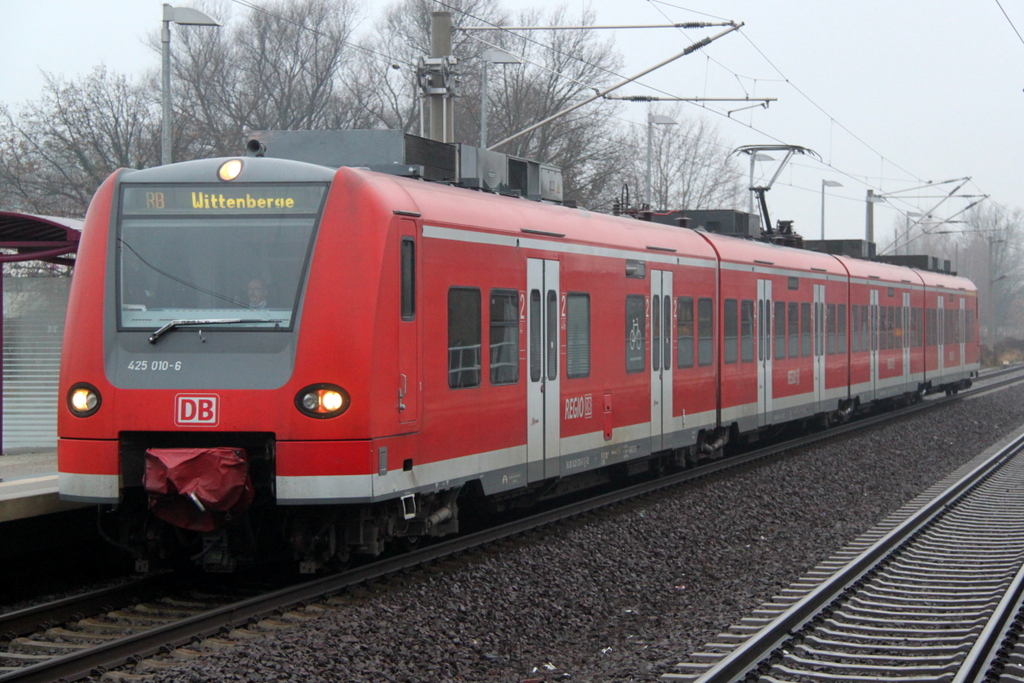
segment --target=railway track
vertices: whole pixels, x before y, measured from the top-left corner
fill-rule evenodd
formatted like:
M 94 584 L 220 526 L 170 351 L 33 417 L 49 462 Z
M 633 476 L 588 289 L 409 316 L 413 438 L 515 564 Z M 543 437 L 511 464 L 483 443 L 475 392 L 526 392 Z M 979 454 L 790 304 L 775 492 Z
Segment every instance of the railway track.
M 0 634 L 7 635 L 6 652 L 0 651 L 0 676 L 0 682 L 74 680 L 157 655 L 172 663 L 178 658 L 203 656 L 192 645 L 205 640 L 207 648 L 234 644 L 261 631 L 280 628 L 317 616 L 340 601 L 332 597 L 352 587 L 392 577 L 517 536 L 546 525 L 784 451 L 800 447 L 856 429 L 862 429 L 958 398 L 938 398 L 900 410 L 861 420 L 848 425 L 636 485 L 467 536 L 440 543 L 347 572 L 240 599 L 233 595 L 202 593 L 172 587 L 173 578 L 163 579 L 164 585 L 122 587 L 122 593 L 86 596 L 88 604 L 76 604 L 74 598 L 0 617 Z M 960 394 L 966 396 L 1022 380 L 1014 369 L 985 375 L 985 386 Z M 147 666 L 160 666 L 160 659 L 147 662 Z M 129 596 L 146 595 L 142 600 L 131 600 Z M 1014 377 L 1000 379 L 1013 371 Z
M 1013 655 L 1024 617 L 1024 500 L 1010 492 L 1024 488 L 1024 435 L 1018 435 L 1009 442 L 994 448 L 947 477 L 757 610 L 679 666 L 679 673 L 666 674 L 662 680 L 719 683 L 730 681 L 996 681 L 1004 674 L 1019 682 L 1021 654 Z

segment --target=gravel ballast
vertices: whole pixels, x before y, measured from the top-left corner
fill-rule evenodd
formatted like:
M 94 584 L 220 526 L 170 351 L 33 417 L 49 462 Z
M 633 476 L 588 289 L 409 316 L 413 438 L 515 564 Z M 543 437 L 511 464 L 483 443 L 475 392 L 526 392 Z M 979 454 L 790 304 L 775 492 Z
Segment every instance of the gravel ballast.
M 812 567 L 939 479 L 1024 423 L 1024 384 L 1003 391 L 954 403 L 890 424 L 771 460 L 744 466 L 503 545 L 499 552 L 475 554 L 458 567 L 420 575 L 403 584 L 362 592 L 328 614 L 291 629 L 271 633 L 149 677 L 154 681 L 467 681 L 652 681 Z

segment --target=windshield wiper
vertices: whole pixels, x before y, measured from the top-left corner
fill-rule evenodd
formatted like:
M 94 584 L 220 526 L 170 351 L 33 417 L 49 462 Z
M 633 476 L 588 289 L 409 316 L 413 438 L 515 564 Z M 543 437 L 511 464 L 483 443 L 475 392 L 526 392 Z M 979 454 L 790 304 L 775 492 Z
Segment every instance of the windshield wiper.
M 236 324 L 269 323 L 274 323 L 276 328 L 282 323 L 287 322 L 283 319 L 266 319 L 259 318 L 255 319 L 192 319 L 174 320 L 169 322 L 162 327 L 153 332 L 148 338 L 149 344 L 155 344 L 161 336 L 170 331 L 179 327 L 216 324 L 220 325 L 225 324 L 231 325 Z

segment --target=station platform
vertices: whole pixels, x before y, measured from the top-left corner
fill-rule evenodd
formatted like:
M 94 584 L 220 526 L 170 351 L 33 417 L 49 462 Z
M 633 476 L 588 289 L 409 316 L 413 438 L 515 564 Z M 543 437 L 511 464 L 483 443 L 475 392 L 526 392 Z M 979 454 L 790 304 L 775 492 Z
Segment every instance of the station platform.
M 90 506 L 86 504 L 59 501 L 58 493 L 57 456 L 54 450 L 20 454 L 0 455 L 0 523 L 66 511 Z

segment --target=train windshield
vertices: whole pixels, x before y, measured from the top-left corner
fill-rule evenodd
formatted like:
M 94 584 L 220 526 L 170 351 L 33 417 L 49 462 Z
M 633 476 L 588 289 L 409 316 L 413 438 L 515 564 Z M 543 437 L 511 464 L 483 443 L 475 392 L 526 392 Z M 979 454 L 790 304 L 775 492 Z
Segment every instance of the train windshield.
M 327 188 L 326 184 L 295 183 L 270 185 L 123 185 L 117 245 L 119 328 L 153 330 L 178 320 L 231 320 L 231 329 L 291 329 Z

